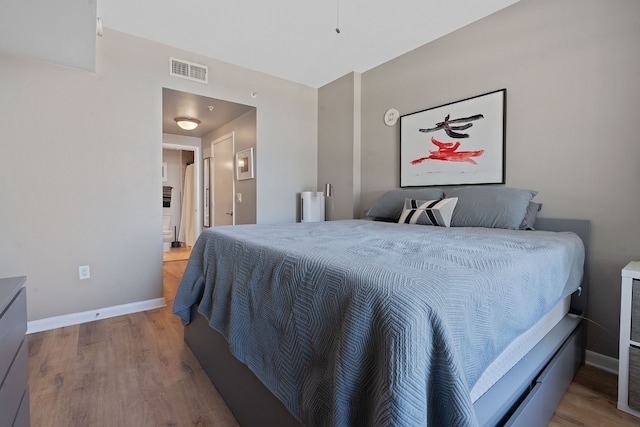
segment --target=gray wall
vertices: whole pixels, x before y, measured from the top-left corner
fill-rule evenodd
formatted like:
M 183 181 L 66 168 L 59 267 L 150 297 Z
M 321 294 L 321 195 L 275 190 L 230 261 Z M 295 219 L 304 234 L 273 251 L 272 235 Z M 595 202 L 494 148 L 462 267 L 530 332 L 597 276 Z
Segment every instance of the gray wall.
M 255 106 L 259 112 L 256 137 L 260 147 L 260 166 L 257 172 L 257 222 L 295 222 L 295 193 L 317 185 L 317 90 L 108 29 L 97 46 L 97 73 L 91 73 L 7 55 L 0 54 L 0 113 L 3 117 L 0 138 L 0 277 L 27 275 L 28 319 L 33 320 L 162 297 L 162 222 L 161 191 L 162 91 L 164 87 Z M 167 70 L 170 55 L 210 66 L 209 85 L 170 77 Z M 91 279 L 80 281 L 77 274 L 79 265 L 91 265 Z M 292 157 L 298 160 L 281 174 L 283 160 Z M 258 99 L 251 98 L 251 91 L 258 92 Z
M 539 190 L 536 200 L 543 203 L 542 216 L 585 218 L 591 220 L 593 230 L 589 263 L 591 290 L 589 298 L 589 317 L 611 332 L 612 336 L 597 327 L 589 326 L 588 349 L 617 358 L 617 339 L 619 324 L 620 270 L 628 261 L 640 259 L 640 229 L 637 224 L 640 201 L 638 195 L 640 180 L 640 119 L 640 2 L 632 0 L 523 0 L 516 4 L 367 72 L 362 74 L 362 205 L 365 210 L 386 190 L 399 187 L 399 126 L 386 127 L 382 119 L 385 111 L 393 106 L 405 114 L 507 87 L 506 186 Z
M 259 150 L 256 146 L 256 127 L 257 111 L 254 109 L 239 117 L 208 134 L 202 139 L 203 149 L 203 157 L 211 157 L 211 142 L 234 131 L 235 152 L 254 147 L 254 173 L 257 173 L 259 166 Z M 242 193 L 242 203 L 235 203 L 235 224 L 255 224 L 257 208 L 256 203 L 256 197 L 257 179 L 235 181 L 235 193 Z
M 361 94 L 361 75 L 357 73 L 351 73 L 322 87 L 318 91 L 318 191 L 323 191 L 325 184 L 330 183 L 334 190 L 334 204 L 333 219 L 346 219 L 359 218 L 360 202 L 360 151 L 361 147 L 360 132 L 361 108 L 360 104 Z

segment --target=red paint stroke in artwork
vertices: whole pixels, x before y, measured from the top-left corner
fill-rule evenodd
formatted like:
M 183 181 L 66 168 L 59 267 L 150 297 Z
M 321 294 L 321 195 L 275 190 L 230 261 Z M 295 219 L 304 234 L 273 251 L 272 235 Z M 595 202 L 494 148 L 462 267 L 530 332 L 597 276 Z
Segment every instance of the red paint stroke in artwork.
M 429 159 L 436 160 L 459 162 L 466 162 L 474 164 L 478 164 L 471 158 L 481 156 L 484 152 L 484 150 L 470 151 L 456 151 L 460 146 L 460 142 L 453 143 L 449 142 L 441 142 L 432 137 L 431 142 L 439 148 L 437 151 L 429 151 L 430 155 L 428 157 L 424 157 L 411 161 L 411 165 L 415 165 Z

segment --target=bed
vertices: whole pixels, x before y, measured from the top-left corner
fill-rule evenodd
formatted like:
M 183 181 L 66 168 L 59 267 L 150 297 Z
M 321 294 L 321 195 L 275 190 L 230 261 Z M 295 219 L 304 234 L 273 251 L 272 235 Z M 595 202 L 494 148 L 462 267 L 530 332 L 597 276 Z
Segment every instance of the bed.
M 174 302 L 174 311 L 185 323 L 185 338 L 241 425 L 519 425 L 545 425 L 584 357 L 584 337 L 580 315 L 586 308 L 586 281 L 583 276 L 585 249 L 589 231 L 589 221 L 536 219 L 534 232 L 490 227 L 423 227 L 413 224 L 358 220 L 272 225 L 251 225 L 210 229 L 197 240 Z

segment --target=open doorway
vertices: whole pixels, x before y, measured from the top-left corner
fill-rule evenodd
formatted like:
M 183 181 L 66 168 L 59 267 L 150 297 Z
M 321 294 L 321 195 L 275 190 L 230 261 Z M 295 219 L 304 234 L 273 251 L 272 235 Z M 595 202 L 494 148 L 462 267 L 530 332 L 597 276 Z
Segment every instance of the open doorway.
M 257 154 L 257 111 L 256 107 L 166 88 L 162 88 L 162 116 L 163 148 L 167 143 L 179 149 L 183 146 L 189 146 L 184 150 L 199 150 L 194 156 L 194 169 L 197 185 L 197 228 L 199 234 L 208 227 L 222 225 L 223 221 L 215 218 L 214 209 L 207 209 L 207 204 L 213 205 L 215 195 L 213 191 L 218 185 L 226 185 L 225 190 L 228 194 L 226 198 L 231 204 L 221 209 L 222 214 L 230 219 L 232 224 L 256 223 L 256 186 L 257 177 L 239 181 L 234 178 L 235 152 L 250 149 Z M 229 152 L 225 154 L 225 167 L 229 174 L 225 184 L 221 178 L 211 182 L 211 191 L 207 193 L 208 185 L 205 175 L 212 178 L 214 149 L 213 141 L 217 141 L 229 134 L 234 135 Z M 198 123 L 196 127 L 189 129 L 180 128 L 177 123 L 177 118 L 189 118 Z M 223 167 L 219 166 L 216 170 L 221 171 Z
M 163 261 L 188 258 L 191 248 L 202 231 L 202 197 L 201 162 L 197 161 L 201 156 L 201 148 L 196 146 L 163 142 Z

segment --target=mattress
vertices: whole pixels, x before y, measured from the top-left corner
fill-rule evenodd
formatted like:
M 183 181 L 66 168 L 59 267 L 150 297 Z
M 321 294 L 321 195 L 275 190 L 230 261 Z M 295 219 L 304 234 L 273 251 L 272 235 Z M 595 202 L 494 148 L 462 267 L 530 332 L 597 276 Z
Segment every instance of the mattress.
M 412 425 L 478 425 L 469 392 L 495 357 L 550 310 L 557 302 L 577 289 L 582 275 L 584 252 L 582 243 L 576 234 L 485 229 L 432 227 L 354 220 L 313 223 L 219 227 L 203 233 L 196 244 L 174 301 L 174 313 L 189 323 L 191 305 L 198 304 L 198 312 L 208 318 L 208 324 L 226 337 L 233 355 L 248 366 L 297 419 L 305 425 Z
M 513 340 L 496 358 L 486 369 L 472 388 L 470 393 L 471 399 L 474 403 L 499 380 L 535 346 L 554 326 L 559 323 L 569 311 L 570 308 L 571 296 L 567 296 L 556 304 L 552 309 L 530 328 Z

